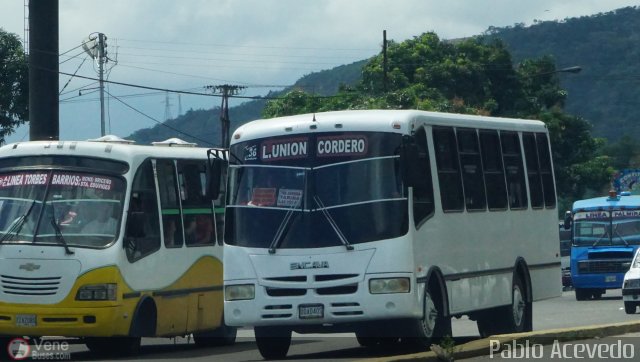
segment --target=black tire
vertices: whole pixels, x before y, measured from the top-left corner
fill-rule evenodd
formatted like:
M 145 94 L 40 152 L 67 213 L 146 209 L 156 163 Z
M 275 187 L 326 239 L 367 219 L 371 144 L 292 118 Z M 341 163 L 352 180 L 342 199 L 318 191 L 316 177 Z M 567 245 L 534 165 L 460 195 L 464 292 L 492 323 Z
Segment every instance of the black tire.
M 291 330 L 283 327 L 261 327 L 257 326 L 253 328 L 258 349 L 263 358 L 268 360 L 285 358 L 291 343 Z
M 624 302 L 624 307 L 626 314 L 635 314 L 636 312 L 636 307 L 637 307 L 636 303 L 632 302 Z
M 590 298 L 592 295 L 592 293 L 590 289 L 580 288 L 575 288 L 575 297 L 577 301 L 584 301 L 590 299 Z
M 237 334 L 237 329 L 234 327 L 230 327 L 223 323 L 220 327 L 212 331 L 199 333 L 194 333 L 193 336 L 195 344 L 199 347 L 213 347 L 233 345 L 235 342 Z
M 434 343 L 440 342 L 444 337 L 452 335 L 451 317 L 445 317 L 444 305 L 444 301 L 439 292 L 433 292 L 433 285 L 427 290 L 425 294 L 423 306 L 423 317 L 415 321 L 412 335 L 408 338 L 403 338 L 407 342 L 413 345 L 427 347 Z
M 532 322 L 532 307 L 531 302 L 527 302 L 527 296 L 524 284 L 519 276 L 514 276 L 512 287 L 512 301 L 511 305 L 491 309 L 481 313 L 477 317 L 477 324 L 480 335 L 483 338 L 493 335 L 501 334 L 526 332 L 531 330 Z

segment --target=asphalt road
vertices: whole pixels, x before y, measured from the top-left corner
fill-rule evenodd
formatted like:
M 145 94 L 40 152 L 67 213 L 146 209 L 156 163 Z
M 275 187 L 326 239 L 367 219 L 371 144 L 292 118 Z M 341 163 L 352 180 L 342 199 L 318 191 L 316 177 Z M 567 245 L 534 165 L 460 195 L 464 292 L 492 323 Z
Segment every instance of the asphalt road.
M 68 355 L 58 355 L 59 361 L 68 356 L 75 361 L 108 361 L 112 360 L 123 361 L 225 361 L 238 362 L 263 360 L 255 346 L 252 329 L 240 329 L 237 343 L 233 346 L 214 348 L 196 348 L 192 341 L 182 338 L 176 339 L 156 338 L 143 340 L 142 353 L 134 358 L 110 359 L 92 355 L 84 345 L 69 339 Z M 640 314 L 628 315 L 624 312 L 620 291 L 610 291 L 599 300 L 577 302 L 572 291 L 565 291 L 561 297 L 555 298 L 534 303 L 534 330 L 543 330 L 570 327 L 586 326 L 636 320 L 640 319 Z M 353 334 L 335 334 L 333 335 L 295 335 L 286 361 L 351 361 L 369 358 L 386 357 L 414 352 L 419 352 L 405 347 L 389 347 L 370 349 L 360 347 Z M 453 320 L 453 332 L 456 345 L 479 338 L 475 322 L 462 318 Z M 640 347 L 637 352 L 640 356 Z

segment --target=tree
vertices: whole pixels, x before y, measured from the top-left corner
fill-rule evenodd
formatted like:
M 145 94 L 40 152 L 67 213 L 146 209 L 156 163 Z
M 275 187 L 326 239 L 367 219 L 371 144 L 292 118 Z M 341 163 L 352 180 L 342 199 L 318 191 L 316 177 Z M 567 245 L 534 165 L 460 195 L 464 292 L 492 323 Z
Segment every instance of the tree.
M 0 144 L 5 143 L 5 137 L 13 133 L 15 128 L 28 120 L 28 64 L 20 41 L 17 35 L 9 33 L 0 28 Z

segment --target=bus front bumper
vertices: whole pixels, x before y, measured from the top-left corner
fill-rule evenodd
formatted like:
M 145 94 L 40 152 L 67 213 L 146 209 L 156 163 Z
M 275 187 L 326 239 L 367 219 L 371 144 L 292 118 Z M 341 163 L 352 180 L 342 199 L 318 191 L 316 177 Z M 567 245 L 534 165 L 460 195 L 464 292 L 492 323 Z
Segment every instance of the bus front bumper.
M 128 336 L 131 316 L 119 306 L 90 307 L 80 308 L 43 306 L 29 306 L 19 305 L 17 306 L 0 306 L 0 335 L 11 336 L 57 336 L 80 337 L 93 336 L 97 337 L 104 336 Z
M 382 294 L 369 294 L 361 282 L 358 292 L 346 295 L 326 295 L 322 296 L 309 293 L 305 296 L 293 297 L 272 297 L 265 294 L 250 300 L 225 301 L 224 307 L 225 321 L 229 326 L 291 326 L 330 325 L 347 324 L 390 319 L 417 319 L 422 317 L 422 308 L 420 298 L 416 295 L 422 295 L 421 292 L 412 291 L 408 293 Z M 256 288 L 256 294 L 260 293 L 261 288 Z
M 572 282 L 574 288 L 583 288 L 606 289 L 621 289 L 624 277 L 624 273 L 604 273 L 602 274 L 573 274 L 571 282 Z

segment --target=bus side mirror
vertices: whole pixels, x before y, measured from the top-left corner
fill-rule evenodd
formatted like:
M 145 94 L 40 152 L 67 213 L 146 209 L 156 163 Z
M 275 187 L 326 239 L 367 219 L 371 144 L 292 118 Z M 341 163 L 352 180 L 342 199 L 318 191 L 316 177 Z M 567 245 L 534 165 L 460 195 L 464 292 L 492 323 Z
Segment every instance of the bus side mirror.
M 206 189 L 207 195 L 206 195 L 209 200 L 216 200 L 220 194 L 222 173 L 224 162 L 224 151 L 217 149 L 211 149 L 207 151 L 208 160 L 206 174 Z
M 564 229 L 567 230 L 571 229 L 572 223 L 572 218 L 571 211 L 566 211 L 564 221 Z
M 400 157 L 403 180 L 407 187 L 414 187 L 420 184 L 419 162 L 420 156 L 418 146 L 416 145 L 414 137 L 408 136 L 404 136 Z

